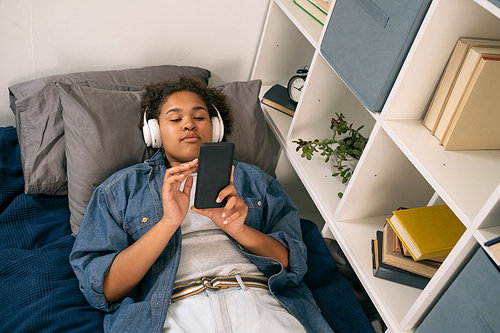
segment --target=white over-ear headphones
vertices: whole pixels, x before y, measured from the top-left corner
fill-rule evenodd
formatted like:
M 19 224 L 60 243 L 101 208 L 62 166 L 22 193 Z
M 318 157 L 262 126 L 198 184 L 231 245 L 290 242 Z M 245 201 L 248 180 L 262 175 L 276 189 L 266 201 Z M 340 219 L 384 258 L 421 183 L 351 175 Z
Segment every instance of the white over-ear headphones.
M 161 148 L 163 144 L 162 143 L 158 121 L 157 119 L 153 119 L 147 120 L 146 115 L 147 107 L 144 113 L 143 126 L 143 132 L 144 140 L 147 146 L 154 148 Z M 219 112 L 217 108 L 212 104 L 217 113 L 217 117 L 211 117 L 212 129 L 212 142 L 219 142 L 223 139 L 224 133 L 224 126 L 223 121 Z

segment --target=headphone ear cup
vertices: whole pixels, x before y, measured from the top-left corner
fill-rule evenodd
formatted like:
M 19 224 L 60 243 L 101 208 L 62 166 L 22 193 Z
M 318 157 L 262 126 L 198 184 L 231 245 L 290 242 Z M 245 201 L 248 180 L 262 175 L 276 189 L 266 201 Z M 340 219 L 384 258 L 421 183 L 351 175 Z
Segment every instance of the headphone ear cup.
M 144 112 L 143 126 L 142 131 L 144 140 L 147 146 L 150 147 L 152 144 L 151 132 L 147 121 L 146 119 L 146 115 Z
M 224 133 L 224 128 L 223 123 L 222 123 L 220 118 L 216 117 L 212 117 L 211 119 L 212 125 L 212 142 L 219 142 L 222 140 Z
M 151 138 L 151 142 L 150 146 L 153 148 L 161 148 L 162 146 L 162 142 L 159 125 L 157 119 L 152 119 L 148 120 L 148 125 Z
M 220 113 L 213 103 L 212 105 L 217 113 L 217 117 L 213 117 L 211 118 L 212 128 L 212 142 L 221 142 L 224 136 L 224 124 L 221 116 Z

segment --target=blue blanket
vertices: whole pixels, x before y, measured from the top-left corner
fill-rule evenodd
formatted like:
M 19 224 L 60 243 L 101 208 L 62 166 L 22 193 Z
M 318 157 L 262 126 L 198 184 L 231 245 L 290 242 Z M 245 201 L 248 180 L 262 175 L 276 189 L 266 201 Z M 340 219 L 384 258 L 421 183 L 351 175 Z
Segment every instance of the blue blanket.
M 18 142 L 15 127 L 2 127 L 0 131 L 0 298 L 1 302 L 0 319 L 0 332 L 102 332 L 102 313 L 90 307 L 78 288 L 78 282 L 71 268 L 68 259 L 75 238 L 70 235 L 68 202 L 67 197 L 61 197 L 24 194 L 24 183 Z
M 71 234 L 67 196 L 24 195 L 24 185 L 19 148 L 15 127 L 2 127 L 0 131 L 0 306 L 0 332 L 74 332 L 79 333 L 102 332 L 103 314 L 90 306 L 78 288 L 78 282 L 70 266 L 68 259 L 75 238 Z M 303 280 L 313 293 L 320 309 L 328 322 L 336 332 L 372 332 L 372 327 L 353 293 L 347 280 L 340 273 L 315 223 L 302 219 L 302 228 L 304 241 L 308 249 L 308 262 L 309 270 Z

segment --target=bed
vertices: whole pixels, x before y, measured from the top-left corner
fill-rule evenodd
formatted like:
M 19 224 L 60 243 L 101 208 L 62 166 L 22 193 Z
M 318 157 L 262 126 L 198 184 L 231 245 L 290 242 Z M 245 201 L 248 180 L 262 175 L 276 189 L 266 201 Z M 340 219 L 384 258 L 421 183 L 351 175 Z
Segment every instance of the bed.
M 95 187 L 114 172 L 129 165 L 141 162 L 155 152 L 144 145 L 138 124 L 140 119 L 141 87 L 145 84 L 165 79 L 176 79 L 182 74 L 198 77 L 208 83 L 211 71 L 196 67 L 164 65 L 122 70 L 61 74 L 20 83 L 9 88 L 11 106 L 16 118 L 16 127 L 0 127 L 0 258 L 0 298 L 2 302 L 0 313 L 0 332 L 102 332 L 103 314 L 89 305 L 81 292 L 68 260 L 85 208 Z M 308 272 L 303 280 L 312 291 L 323 314 L 335 332 L 373 332 L 372 306 L 363 302 L 351 279 L 340 272 L 349 265 L 338 266 L 332 254 L 331 239 L 325 242 L 314 222 L 302 220 L 303 237 L 308 249 Z M 275 175 L 266 128 L 259 100 L 260 80 L 229 82 L 218 87 L 226 94 L 234 113 L 233 133 L 226 139 L 236 144 L 235 159 L 257 165 L 269 174 Z

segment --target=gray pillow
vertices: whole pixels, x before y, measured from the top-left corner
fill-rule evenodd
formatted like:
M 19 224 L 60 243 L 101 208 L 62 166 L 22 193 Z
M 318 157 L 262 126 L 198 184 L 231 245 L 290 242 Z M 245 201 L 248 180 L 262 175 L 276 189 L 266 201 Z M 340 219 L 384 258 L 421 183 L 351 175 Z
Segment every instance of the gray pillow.
M 62 108 L 59 97 L 59 91 L 55 85 L 56 82 L 71 83 L 103 89 L 133 91 L 140 90 L 142 86 L 149 83 L 167 79 L 176 80 L 181 74 L 196 77 L 207 83 L 211 73 L 203 68 L 184 66 L 163 65 L 123 70 L 85 72 L 51 76 L 20 83 L 10 87 L 11 107 L 15 114 L 25 181 L 25 193 L 30 194 L 39 193 L 55 195 L 67 194 L 67 187 L 64 133 L 64 125 L 62 117 Z
M 150 157 L 155 152 L 144 144 L 141 131 L 138 126 L 140 122 L 142 91 L 114 91 L 97 89 L 74 84 L 56 83 L 59 89 L 63 111 L 65 138 L 65 151 L 67 163 L 68 195 L 71 228 L 73 233 L 77 233 L 90 198 L 96 187 L 116 171 L 141 162 Z
M 226 96 L 231 107 L 233 115 L 233 120 L 232 133 L 226 137 L 227 141 L 235 143 L 235 148 L 234 159 L 243 162 L 253 164 L 269 174 L 275 177 L 275 167 L 273 163 L 270 143 L 268 137 L 266 124 L 259 98 L 260 89 L 262 84 L 261 80 L 253 80 L 251 81 L 239 81 L 226 84 L 219 87 Z
M 60 91 L 63 118 L 65 129 L 65 147 L 67 166 L 69 208 L 71 213 L 70 221 L 72 232 L 77 234 L 83 215 L 93 192 L 98 185 L 116 171 L 128 166 L 141 162 L 152 155 L 153 151 L 144 144 L 141 130 L 137 126 L 140 120 L 141 99 L 144 92 L 138 91 L 113 91 L 93 88 L 75 84 L 58 83 L 57 86 Z M 250 81 L 234 82 L 218 87 L 226 94 L 233 113 L 233 130 L 227 141 L 235 143 L 235 159 L 256 165 L 273 176 L 274 170 L 265 122 L 260 105 L 259 96 L 261 80 Z

